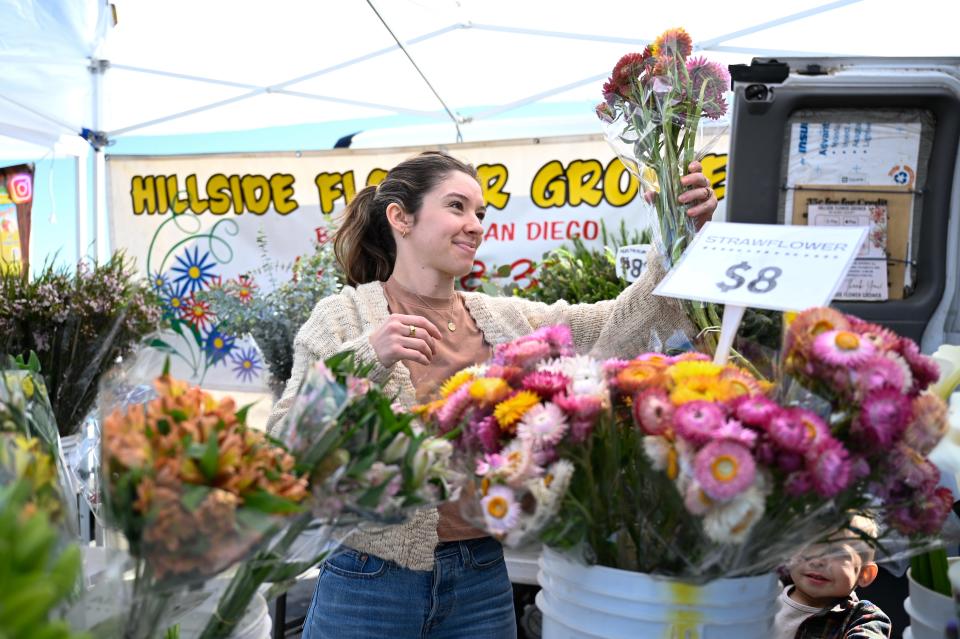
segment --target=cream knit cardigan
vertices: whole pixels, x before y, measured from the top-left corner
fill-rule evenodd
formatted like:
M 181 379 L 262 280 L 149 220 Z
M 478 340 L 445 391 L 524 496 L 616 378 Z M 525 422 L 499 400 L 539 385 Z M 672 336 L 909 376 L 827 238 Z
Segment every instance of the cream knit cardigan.
M 650 266 L 639 279 L 627 288 L 614 300 L 574 305 L 561 301 L 549 305 L 516 297 L 494 297 L 479 293 L 464 293 L 466 307 L 489 344 L 503 343 L 529 333 L 542 326 L 562 323 L 570 326 L 577 352 L 603 357 L 631 357 L 645 350 L 660 350 L 678 340 L 685 342 L 692 329 L 680 301 L 653 295 L 652 291 L 665 273 L 651 254 Z M 305 373 L 311 363 L 348 350 L 354 351 L 359 360 L 374 364 L 371 378 L 408 408 L 416 404 L 414 388 L 408 368 L 401 361 L 386 369 L 381 365 L 368 339 L 369 335 L 388 319 L 389 311 L 381 282 L 373 282 L 355 287 L 346 287 L 338 294 L 320 300 L 295 338 L 292 375 L 282 396 L 275 405 L 267 427 L 272 433 L 291 405 Z M 415 570 L 433 570 L 434 548 L 438 544 L 437 525 L 439 516 L 436 509 L 425 509 L 417 512 L 407 524 L 353 533 L 349 538 L 349 546 Z

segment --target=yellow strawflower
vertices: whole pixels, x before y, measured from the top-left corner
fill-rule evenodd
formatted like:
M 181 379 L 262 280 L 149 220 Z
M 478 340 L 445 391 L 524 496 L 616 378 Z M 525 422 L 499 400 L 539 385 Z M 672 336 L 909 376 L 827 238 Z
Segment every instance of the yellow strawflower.
M 540 402 L 539 396 L 532 392 L 524 390 L 519 392 L 515 395 L 497 404 L 494 410 L 494 416 L 497 420 L 502 430 L 507 430 L 512 429 L 519 420 L 532 408 Z

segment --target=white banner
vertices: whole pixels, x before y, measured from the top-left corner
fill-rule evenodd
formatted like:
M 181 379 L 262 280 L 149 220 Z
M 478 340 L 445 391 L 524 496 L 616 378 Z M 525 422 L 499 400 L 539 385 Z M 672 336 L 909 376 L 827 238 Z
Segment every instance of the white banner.
M 325 219 L 335 218 L 357 191 L 382 179 L 387 169 L 424 149 L 411 147 L 398 149 L 160 157 L 108 156 L 112 246 L 134 256 L 141 270 L 163 277 L 171 268 L 198 262 L 209 273 L 225 282 L 259 266 L 256 236 L 263 231 L 272 257 L 289 262 L 310 250 Z M 492 275 L 498 267 L 509 265 L 512 279 L 525 287 L 542 255 L 578 236 L 593 247 L 601 245 L 601 224 L 614 236 L 624 220 L 629 231 L 645 229 L 652 209 L 638 196 L 638 183 L 621 164 L 601 135 L 456 145 L 446 148 L 452 155 L 477 166 L 487 206 L 484 241 L 477 254 L 473 275 Z M 704 170 L 721 199 L 725 183 L 726 154 L 712 154 L 703 159 Z M 237 387 L 236 382 L 215 373 L 204 381 L 210 386 Z M 461 282 L 468 289 L 478 285 L 473 276 Z

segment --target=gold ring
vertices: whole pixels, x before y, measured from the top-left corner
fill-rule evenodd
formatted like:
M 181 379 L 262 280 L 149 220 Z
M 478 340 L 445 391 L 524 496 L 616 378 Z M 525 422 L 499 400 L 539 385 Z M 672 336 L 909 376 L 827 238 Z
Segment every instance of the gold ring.
M 415 337 L 416 333 L 416 326 L 410 324 L 409 329 L 409 336 L 411 337 Z

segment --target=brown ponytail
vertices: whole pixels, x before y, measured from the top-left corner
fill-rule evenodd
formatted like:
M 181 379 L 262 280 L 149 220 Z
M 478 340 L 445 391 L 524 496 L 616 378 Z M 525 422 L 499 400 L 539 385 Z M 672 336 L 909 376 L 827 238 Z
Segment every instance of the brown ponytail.
M 476 180 L 478 176 L 474 167 L 439 151 L 428 151 L 404 161 L 389 171 L 379 186 L 369 186 L 360 191 L 346 207 L 339 227 L 334 237 L 334 252 L 350 286 L 388 279 L 393 269 L 396 257 L 396 243 L 386 215 L 386 207 L 394 202 L 416 217 L 422 205 L 423 197 L 451 172 L 458 171 L 471 175 Z

